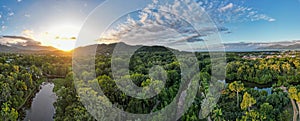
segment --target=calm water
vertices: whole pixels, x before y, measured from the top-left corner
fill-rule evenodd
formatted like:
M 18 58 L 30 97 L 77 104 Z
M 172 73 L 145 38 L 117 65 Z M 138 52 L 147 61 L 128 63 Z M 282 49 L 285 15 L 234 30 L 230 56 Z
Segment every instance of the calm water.
M 24 120 L 27 121 L 53 121 L 53 117 L 55 112 L 55 107 L 54 109 L 53 103 L 56 101 L 57 97 L 53 91 L 54 85 L 53 83 L 43 83 L 40 90 L 35 96 L 31 104 L 31 108 L 27 110 L 26 111 L 26 116 Z
M 268 95 L 271 95 L 272 93 L 273 88 L 272 87 L 272 83 L 268 84 L 261 85 L 249 82 L 243 82 L 245 87 L 252 88 L 255 90 L 262 91 L 266 91 Z M 227 85 L 229 84 L 224 80 L 219 80 L 219 82 L 221 82 Z
M 273 91 L 272 87 L 266 88 L 259 88 L 255 87 L 254 89 L 260 91 L 266 91 L 268 95 L 271 95 L 272 93 L 272 89 Z

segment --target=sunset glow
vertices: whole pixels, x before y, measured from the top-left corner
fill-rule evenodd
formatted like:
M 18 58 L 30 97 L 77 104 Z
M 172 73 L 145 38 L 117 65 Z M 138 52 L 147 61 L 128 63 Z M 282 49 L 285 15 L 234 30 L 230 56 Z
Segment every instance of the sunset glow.
M 74 43 L 75 45 L 77 35 L 80 30 L 78 26 L 70 25 L 56 25 L 58 26 L 54 26 L 45 32 L 40 33 L 42 34 L 37 35 L 36 39 L 41 41 L 42 43 L 42 45 L 48 46 L 52 46 L 58 49 L 65 51 L 69 51 L 73 49 L 74 49 Z

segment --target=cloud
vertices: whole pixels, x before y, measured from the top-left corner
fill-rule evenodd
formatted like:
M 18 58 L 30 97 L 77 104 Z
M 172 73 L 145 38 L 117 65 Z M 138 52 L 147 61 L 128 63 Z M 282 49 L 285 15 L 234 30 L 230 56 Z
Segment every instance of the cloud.
M 262 13 L 258 10 L 254 8 L 244 5 L 245 1 L 245 0 L 234 1 L 234 2 L 231 0 L 221 0 L 223 1 L 217 0 L 200 0 L 202 1 L 198 1 L 204 9 L 211 17 L 217 24 L 234 23 L 257 21 L 263 20 L 268 21 L 273 21 L 277 20 L 267 15 Z M 264 18 L 258 16 L 265 16 Z M 265 19 L 268 18 L 270 19 Z
M 28 38 L 20 36 L 1 36 L 4 38 L 17 39 L 29 41 L 34 41 L 30 38 Z
M 126 22 L 118 25 L 110 31 L 108 31 L 105 38 L 99 40 L 103 42 L 112 41 L 118 41 L 127 42 L 127 44 L 153 44 L 162 45 L 170 43 L 187 42 L 191 42 L 204 41 L 198 37 L 206 36 L 211 33 L 217 31 L 217 28 L 214 29 L 214 25 L 209 26 L 211 29 L 204 29 L 199 34 L 194 27 L 196 26 L 204 28 L 208 28 L 206 24 L 209 20 L 207 16 L 204 18 L 204 12 L 201 8 L 198 3 L 192 1 L 188 2 L 188 0 L 185 1 L 175 0 L 175 2 L 170 4 L 158 4 L 158 1 L 156 1 L 152 4 L 140 11 L 137 19 L 131 18 L 133 17 L 128 17 Z M 186 20 L 181 19 L 185 18 Z
M 13 16 L 14 14 L 14 12 L 10 12 L 9 11 L 8 16 Z
M 270 22 L 273 22 L 277 20 L 273 18 L 271 18 L 267 20 Z
M 0 39 L 0 44 L 10 46 L 37 46 L 41 45 L 41 43 L 30 38 L 25 37 L 21 36 L 1 36 Z
M 26 13 L 24 16 L 28 18 L 32 17 L 31 16 L 30 14 Z
M 99 39 L 100 43 L 118 42 L 122 41 L 128 44 L 157 45 L 163 45 L 172 46 L 173 44 L 178 45 L 182 45 L 186 43 L 191 43 L 207 41 L 211 41 L 206 39 L 207 36 L 222 32 L 230 34 L 229 28 L 223 26 L 226 23 L 256 21 L 260 20 L 275 21 L 275 19 L 259 12 L 253 8 L 244 6 L 238 2 L 233 3 L 228 0 L 218 1 L 220 0 L 204 0 L 200 1 L 186 0 L 174 0 L 174 2 L 162 3 L 161 1 L 153 0 L 155 1 L 142 10 L 138 12 L 121 19 L 119 20 L 125 20 L 114 25 L 105 33 L 103 38 Z M 133 15 L 136 17 L 129 17 Z
M 222 13 L 223 12 L 229 9 L 233 8 L 233 3 L 229 3 L 229 4 L 219 9 Z
M 267 20 L 265 21 L 273 22 L 277 20 L 264 14 L 257 14 L 253 16 L 252 21 L 263 20 Z
M 31 30 L 26 29 L 24 30 L 23 30 L 21 34 L 26 37 L 29 38 L 35 39 L 34 38 L 34 32 Z
M 7 26 L 3 25 L 1 27 L 1 31 L 5 31 L 7 28 Z
M 73 41 L 77 39 L 76 37 L 64 37 L 56 36 L 55 39 L 58 40 L 73 40 Z

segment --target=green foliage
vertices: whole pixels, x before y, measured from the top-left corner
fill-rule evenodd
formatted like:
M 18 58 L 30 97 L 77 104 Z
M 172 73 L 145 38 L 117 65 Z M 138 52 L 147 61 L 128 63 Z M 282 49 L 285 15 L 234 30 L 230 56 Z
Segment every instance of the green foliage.
M 236 92 L 237 102 L 237 107 L 239 104 L 239 92 L 243 91 L 245 88 L 244 89 L 244 84 L 240 82 L 235 81 L 229 84 L 229 89 L 232 91 Z
M 73 73 L 71 71 L 66 77 L 65 79 L 57 79 L 53 81 L 55 85 L 55 87 L 54 91 L 55 91 L 58 98 L 54 105 L 56 109 L 56 113 L 54 119 L 54 120 L 59 121 L 67 121 L 71 120 L 80 121 L 94 121 L 95 119 L 89 114 L 85 108 L 81 103 L 76 92 L 75 87 L 73 83 L 73 78 L 71 78 Z
M 275 119 L 274 110 L 273 106 L 268 103 L 265 103 L 261 105 L 259 111 L 262 117 L 264 117 L 264 119 Z
M 245 94 L 244 92 L 243 99 L 241 105 L 240 105 L 242 110 L 246 110 L 246 109 L 250 110 L 250 107 L 254 105 L 255 103 L 256 105 L 256 101 L 247 91 Z
M 296 73 L 298 73 L 300 69 L 299 60 L 298 58 L 291 58 L 285 57 L 287 58 L 261 58 L 253 60 L 243 59 L 238 60 L 240 61 L 232 61 L 227 64 L 226 73 L 227 73 L 226 78 L 227 80 L 231 81 L 238 80 L 242 80 L 259 84 L 266 84 L 275 83 L 279 86 L 283 85 L 287 85 L 297 83 L 300 78 L 299 74 Z
M 265 117 L 258 112 L 254 110 L 249 110 L 251 111 L 247 111 L 245 115 L 245 116 L 242 117 L 241 121 L 261 121 L 266 120 L 266 117 Z
M 54 104 L 56 112 L 54 119 L 58 121 L 67 120 L 84 120 L 91 121 L 95 120 L 91 114 L 85 108 L 80 101 L 80 93 L 90 92 L 89 96 L 96 97 L 106 105 L 112 105 L 128 112 L 140 114 L 146 114 L 155 112 L 164 108 L 171 103 L 176 96 L 183 81 L 181 74 L 187 72 L 181 72 L 181 67 L 190 67 L 194 64 L 179 62 L 187 60 L 178 60 L 172 52 L 165 48 L 157 47 L 151 48 L 141 48 L 132 56 L 129 65 L 129 75 L 122 75 L 122 79 L 131 79 L 139 87 L 146 87 L 150 85 L 157 87 L 162 84 L 162 80 L 150 78 L 152 73 L 161 77 L 166 77 L 165 86 L 161 91 L 153 87 L 152 91 L 159 92 L 159 94 L 149 99 L 137 99 L 129 96 L 117 88 L 115 81 L 123 81 L 121 80 L 114 80 L 111 70 L 111 56 L 106 53 L 96 55 L 95 70 L 97 79 L 90 79 L 92 73 L 86 72 L 78 75 L 91 80 L 84 82 L 78 84 L 89 84 L 93 85 L 76 91 L 73 78 L 74 73 L 71 72 L 71 57 L 42 55 L 28 55 L 2 54 L 0 57 L 0 87 L 1 120 L 17 120 L 20 115 L 18 111 L 22 109 L 23 104 L 32 97 L 45 77 L 66 77 L 59 79 L 54 79 L 55 86 L 54 90 L 59 98 Z M 199 119 L 199 112 L 205 96 L 209 96 L 208 93 L 211 79 L 215 78 L 211 72 L 211 65 L 214 64 L 209 57 L 209 53 L 195 53 L 197 57 L 200 71 L 199 76 L 199 88 L 194 101 L 191 106 L 180 119 L 184 121 L 196 121 L 209 119 L 218 121 L 231 120 L 244 120 L 242 121 L 255 120 L 282 121 L 290 119 L 292 110 L 289 96 L 298 103 L 300 95 L 298 87 L 289 87 L 289 94 L 276 88 L 283 85 L 288 86 L 294 84 L 298 84 L 300 79 L 299 73 L 300 67 L 300 63 L 298 58 L 264 58 L 253 60 L 240 58 L 250 53 L 227 53 L 226 82 L 230 82 L 226 88 L 221 91 L 222 94 L 217 105 L 212 105 L 213 109 L 205 119 Z M 263 91 L 254 90 L 249 86 L 249 82 L 255 86 L 273 85 L 273 90 L 271 95 Z M 96 115 L 106 120 L 106 116 L 120 118 L 114 112 L 110 112 L 105 109 L 101 109 Z M 163 70 L 150 73 L 152 67 L 159 65 Z M 96 91 L 100 87 L 107 99 Z M 125 62 L 123 58 L 117 58 L 121 65 Z M 13 59 L 12 63 L 6 63 L 6 59 Z M 164 120 L 159 116 L 152 120 Z M 95 104 L 94 109 L 100 104 Z M 170 114 L 176 112 L 171 110 Z M 243 97 L 241 102 L 239 97 Z
M 35 94 L 38 90 L 41 83 L 46 80 L 44 75 L 46 71 L 42 69 L 45 65 L 52 65 L 53 69 L 61 68 L 60 64 L 61 65 L 66 65 L 66 67 L 70 67 L 70 59 L 65 59 L 66 57 L 51 56 L 45 55 L 38 55 L 6 54 L 0 54 L 0 60 L 4 60 L 0 62 L 0 102 L 2 110 L 1 115 L 1 119 L 6 120 L 11 120 L 13 121 L 18 119 L 22 121 L 22 112 L 24 112 L 24 108 L 26 103 L 33 98 Z M 61 74 L 59 75 L 65 74 L 61 72 L 57 72 Z
M 0 116 L 0 120 L 1 119 L 4 121 L 17 121 L 18 117 L 18 113 L 13 107 L 12 109 L 8 103 L 3 103 L 1 110 Z

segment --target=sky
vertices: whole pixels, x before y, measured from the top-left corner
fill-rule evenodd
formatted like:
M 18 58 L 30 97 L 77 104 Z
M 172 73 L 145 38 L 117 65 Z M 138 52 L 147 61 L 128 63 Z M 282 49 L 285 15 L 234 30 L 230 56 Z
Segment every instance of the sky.
M 110 21 L 109 17 L 114 15 L 119 11 L 124 11 L 127 6 L 145 6 L 141 11 L 137 11 L 121 17 L 112 23 L 100 41 L 104 43 L 123 41 L 133 44 L 145 43 L 150 44 L 173 44 L 178 48 L 184 44 L 177 44 L 185 40 L 193 44 L 204 40 L 215 39 L 207 37 L 212 36 L 217 31 L 220 35 L 219 39 L 224 43 L 243 42 L 271 42 L 300 40 L 300 0 L 199 0 L 168 0 L 164 1 L 150 0 L 146 0 L 142 2 L 133 3 L 123 0 L 115 0 L 116 4 L 120 4 L 121 6 L 104 10 L 105 14 L 97 18 L 99 23 L 106 21 Z M 90 19 L 89 15 L 97 13 L 101 7 L 96 7 L 105 2 L 102 0 L 9 0 L 0 0 L 0 37 L 0 44 L 21 44 L 24 46 L 33 40 L 37 41 L 36 44 L 51 46 L 64 50 L 69 50 L 74 48 L 77 38 L 82 27 L 86 24 L 85 22 Z M 94 27 L 107 28 L 107 25 L 98 24 Z M 204 19 L 212 19 L 208 24 Z M 159 11 L 148 11 L 156 8 Z M 199 35 L 195 29 L 201 31 Z M 25 37 L 30 39 L 24 39 L 19 37 Z M 182 18 L 187 19 L 184 23 Z M 208 15 L 201 15 L 204 13 Z M 9 36 L 8 38 L 2 36 Z
M 230 29 L 231 27 L 232 34 L 224 35 L 223 37 L 226 42 L 264 42 L 283 41 L 300 40 L 300 29 L 299 31 L 300 23 L 300 1 L 296 0 L 248 0 L 245 4 L 252 7 L 252 8 L 256 8 L 263 13 L 275 19 L 273 22 L 265 21 L 250 21 L 238 23 L 232 23 L 226 24 Z

